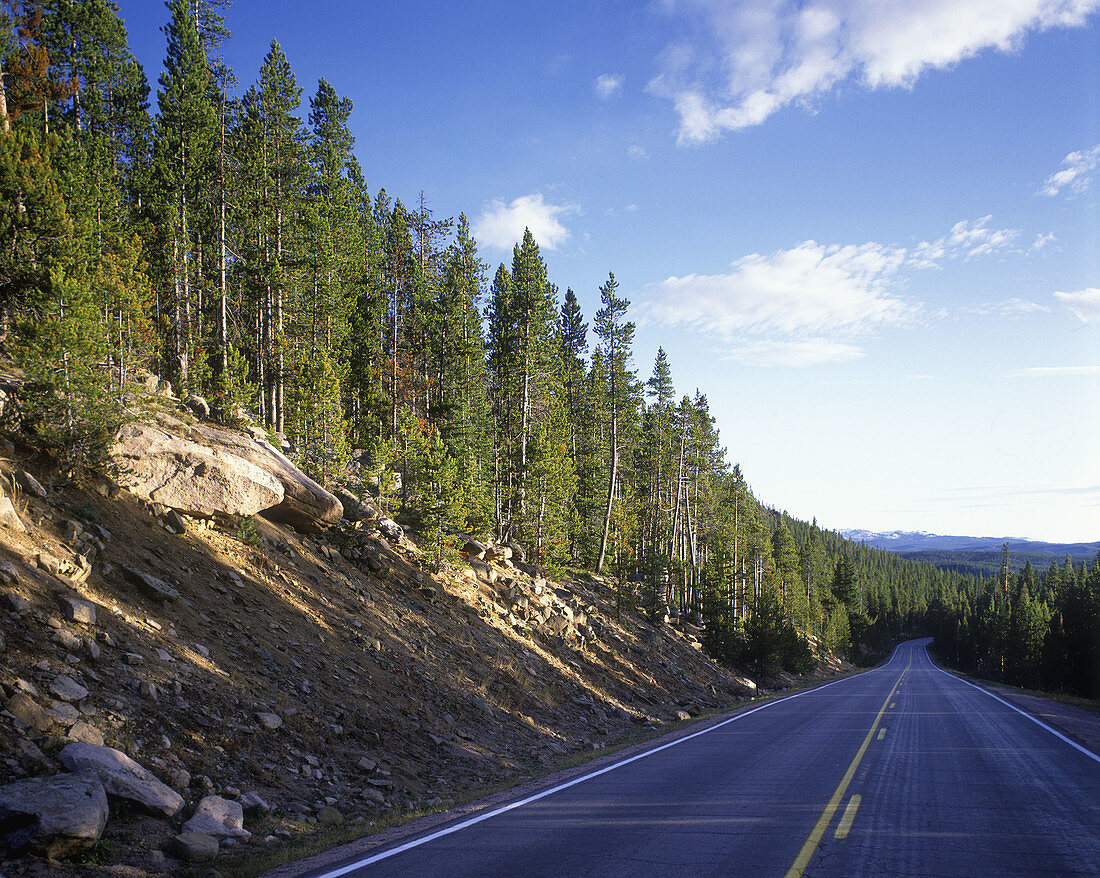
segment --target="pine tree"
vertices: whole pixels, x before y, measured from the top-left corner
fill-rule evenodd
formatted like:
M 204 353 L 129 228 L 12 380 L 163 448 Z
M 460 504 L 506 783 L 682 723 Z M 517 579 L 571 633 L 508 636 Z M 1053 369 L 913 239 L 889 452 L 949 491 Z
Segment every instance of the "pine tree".
M 624 319 L 630 301 L 617 295 L 618 285 L 612 272 L 600 290 L 603 307 L 596 312 L 595 331 L 601 342 L 607 366 L 607 395 L 610 430 L 610 460 L 604 520 L 595 569 L 598 574 L 602 571 L 610 528 L 623 443 L 623 428 L 638 410 L 634 397 L 636 379 L 629 367 L 633 341 L 634 324 Z
M 285 391 L 288 378 L 288 349 L 294 353 L 287 336 L 297 344 L 300 338 L 303 292 L 302 271 L 303 255 L 302 229 L 308 171 L 305 156 L 305 131 L 297 115 L 302 92 L 297 86 L 290 64 L 278 43 L 273 41 L 260 71 L 259 80 L 244 96 L 236 149 L 245 191 L 237 206 L 239 233 L 238 245 L 248 302 L 260 413 L 265 423 L 281 433 L 285 426 Z
M 493 388 L 499 408 L 498 431 L 501 456 L 498 473 L 497 533 L 502 538 L 531 536 L 540 544 L 535 555 L 542 549 L 563 555 L 567 548 L 566 539 L 557 540 L 558 520 L 567 517 L 566 505 L 571 497 L 572 473 L 557 349 L 552 330 L 557 308 L 544 263 L 530 230 L 526 230 L 521 244 L 515 245 L 511 271 L 500 269 L 493 286 L 489 312 L 489 361 Z M 544 535 L 553 530 L 556 534 L 548 540 Z M 564 456 L 565 467 L 558 461 Z
M 163 235 L 160 254 L 170 292 L 168 298 L 169 334 L 165 359 L 169 374 L 178 381 L 181 390 L 191 386 L 190 370 L 194 344 L 194 278 L 192 268 L 197 265 L 195 246 L 202 234 L 195 221 L 203 200 L 206 183 L 203 173 L 208 165 L 217 129 L 217 116 L 212 98 L 214 82 L 188 0 L 169 0 L 171 20 L 164 30 L 168 40 L 167 55 L 158 93 L 159 115 L 154 126 L 155 136 L 154 148 L 155 202 Z
M 433 336 L 433 357 L 437 370 L 437 402 L 433 415 L 441 439 L 458 467 L 463 490 L 466 495 L 466 517 L 478 532 L 487 525 L 490 517 L 490 484 L 492 476 L 492 448 L 491 415 L 486 386 L 486 352 L 478 304 L 483 292 L 486 267 L 478 256 L 476 243 L 471 235 L 467 218 L 462 214 L 458 220 L 456 241 L 448 248 L 438 304 L 438 318 Z

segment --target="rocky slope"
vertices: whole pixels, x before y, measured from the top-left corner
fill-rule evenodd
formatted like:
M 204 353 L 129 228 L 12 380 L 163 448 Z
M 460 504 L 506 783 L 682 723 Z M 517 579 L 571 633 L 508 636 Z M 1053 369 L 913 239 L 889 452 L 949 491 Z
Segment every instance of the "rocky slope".
M 2 874 L 159 874 L 216 856 L 219 870 L 252 861 L 332 824 L 366 833 L 376 821 L 404 810 L 441 808 L 474 792 L 530 776 L 573 756 L 725 706 L 752 694 L 755 685 L 706 658 L 692 629 L 650 625 L 632 610 L 617 617 L 614 589 L 599 580 L 548 581 L 535 568 L 513 566 L 507 551 L 471 544 L 469 559 L 430 575 L 414 543 L 390 521 L 369 517 L 308 534 L 260 517 L 214 522 L 183 515 L 101 479 L 66 484 L 28 449 L 9 446 L 0 467 L 9 506 L 0 498 L 0 847 Z M 92 810 L 57 845 L 33 840 L 45 830 L 24 813 L 30 800 L 52 782 L 55 803 L 60 785 Z M 112 771 L 133 778 L 144 769 L 147 779 L 121 791 Z

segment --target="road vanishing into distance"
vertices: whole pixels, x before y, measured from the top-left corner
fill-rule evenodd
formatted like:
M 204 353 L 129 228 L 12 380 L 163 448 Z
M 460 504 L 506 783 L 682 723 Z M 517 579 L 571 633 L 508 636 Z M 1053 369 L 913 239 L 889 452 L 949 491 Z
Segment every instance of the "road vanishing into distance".
M 926 640 L 903 643 L 883 667 L 754 707 L 716 724 L 511 803 L 308 874 L 315 876 L 386 876 L 444 878 L 451 876 L 768 876 L 1044 876 L 1100 875 L 1100 758 L 998 698 L 936 668 L 925 651 Z

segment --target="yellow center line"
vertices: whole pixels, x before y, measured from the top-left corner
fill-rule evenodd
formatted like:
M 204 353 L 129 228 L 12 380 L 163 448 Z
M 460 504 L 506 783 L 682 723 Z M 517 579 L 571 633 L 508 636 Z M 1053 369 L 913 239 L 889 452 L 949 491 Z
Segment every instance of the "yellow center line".
M 859 806 L 861 802 L 861 795 L 855 794 L 851 798 L 842 816 L 834 835 L 835 839 L 843 839 L 847 837 Z
M 902 672 L 884 701 L 871 727 L 832 796 L 792 865 L 786 873 L 786 878 L 800 878 L 824 835 L 864 755 L 893 696 L 911 664 L 911 657 L 910 664 Z

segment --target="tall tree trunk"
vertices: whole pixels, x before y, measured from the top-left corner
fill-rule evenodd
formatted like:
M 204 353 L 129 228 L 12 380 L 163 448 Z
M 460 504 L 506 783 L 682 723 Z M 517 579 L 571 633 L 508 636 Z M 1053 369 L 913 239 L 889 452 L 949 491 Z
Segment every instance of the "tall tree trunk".
M 618 442 L 617 420 L 614 403 L 612 407 L 611 440 L 611 461 L 605 510 L 600 545 L 595 570 L 597 576 L 601 573 L 605 557 L 611 521 L 616 483 L 619 453 Z

